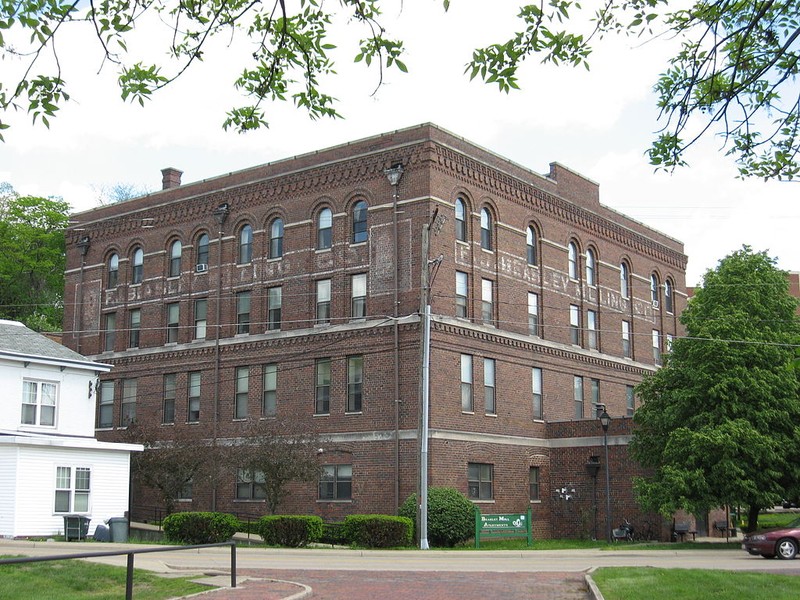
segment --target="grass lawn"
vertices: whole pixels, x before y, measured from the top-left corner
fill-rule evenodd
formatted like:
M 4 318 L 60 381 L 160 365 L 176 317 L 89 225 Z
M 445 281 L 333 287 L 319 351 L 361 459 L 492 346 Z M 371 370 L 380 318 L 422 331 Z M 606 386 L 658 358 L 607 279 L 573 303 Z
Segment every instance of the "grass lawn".
M 126 568 L 87 562 L 83 560 L 74 560 L 40 562 L 6 565 L 0 565 L 0 597 L 4 600 L 26 600 L 33 598 L 40 600 L 85 600 L 117 600 L 125 597 Z M 165 578 L 148 571 L 135 569 L 133 581 L 134 585 L 133 595 L 136 600 L 160 600 L 182 596 L 208 590 L 213 588 L 191 582 L 189 578 Z
M 718 600 L 740 600 L 744 598 L 751 600 L 796 600 L 800 595 L 800 577 L 781 574 L 684 569 L 632 568 L 614 567 L 597 569 L 592 575 L 606 600 L 695 600 L 699 598 Z

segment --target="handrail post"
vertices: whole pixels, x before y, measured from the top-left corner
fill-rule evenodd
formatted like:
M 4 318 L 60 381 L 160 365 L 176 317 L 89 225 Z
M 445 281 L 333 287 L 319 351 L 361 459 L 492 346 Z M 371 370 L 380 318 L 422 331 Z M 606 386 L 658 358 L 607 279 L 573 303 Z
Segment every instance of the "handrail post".
M 126 600 L 132 600 L 133 596 L 133 580 L 134 558 L 134 553 L 128 553 L 127 556 L 126 588 Z
M 235 542 L 231 542 L 231 587 L 236 589 L 236 546 Z

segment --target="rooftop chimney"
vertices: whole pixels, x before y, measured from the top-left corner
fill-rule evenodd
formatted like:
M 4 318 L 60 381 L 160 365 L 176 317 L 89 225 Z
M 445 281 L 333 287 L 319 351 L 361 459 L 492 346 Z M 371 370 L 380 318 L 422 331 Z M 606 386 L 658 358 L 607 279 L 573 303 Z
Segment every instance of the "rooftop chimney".
M 162 189 L 166 190 L 170 188 L 181 186 L 181 177 L 183 173 L 181 170 L 171 167 L 161 169 L 162 177 Z

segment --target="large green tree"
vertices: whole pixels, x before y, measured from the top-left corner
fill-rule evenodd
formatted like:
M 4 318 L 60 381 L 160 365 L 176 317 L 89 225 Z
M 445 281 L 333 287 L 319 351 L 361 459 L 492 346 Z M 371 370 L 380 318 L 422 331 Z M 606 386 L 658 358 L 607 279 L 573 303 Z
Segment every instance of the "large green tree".
M 388 35 L 382 10 L 387 0 L 266 0 L 159 0 L 144 3 L 125 0 L 103 0 L 86 4 L 72 0 L 27 0 L 0 3 L 0 53 L 18 60 L 4 63 L 18 69 L 0 83 L 0 130 L 8 126 L 1 118 L 4 111 L 21 108 L 46 125 L 72 93 L 62 75 L 63 60 L 56 42 L 67 28 L 82 26 L 97 39 L 98 60 L 117 66 L 122 97 L 140 103 L 174 80 L 213 49 L 212 40 L 242 38 L 252 46 L 243 64 L 232 65 L 233 83 L 250 101 L 229 111 L 223 126 L 245 131 L 267 125 L 266 103 L 277 100 L 290 100 L 314 117 L 339 117 L 334 99 L 325 89 L 324 80 L 335 74 L 337 50 L 325 37 L 336 19 L 349 20 L 362 27 L 349 29 L 361 38 L 354 60 L 378 67 L 380 83 L 384 68 L 407 70 L 402 60 L 405 43 Z M 610 34 L 622 34 L 655 42 L 679 40 L 680 48 L 654 84 L 663 127 L 649 151 L 651 163 L 667 169 L 684 163 L 685 150 L 705 134 L 724 135 L 724 147 L 737 159 L 741 175 L 791 179 L 800 175 L 800 100 L 795 79 L 800 71 L 800 4 L 794 0 L 698 0 L 677 4 L 668 0 L 610 0 L 582 5 L 576 0 L 544 0 L 519 7 L 520 29 L 504 41 L 474 51 L 466 71 L 507 91 L 519 87 L 518 68 L 531 55 L 544 62 L 587 65 L 594 45 Z M 147 35 L 146 52 L 160 46 L 168 57 L 156 64 L 131 50 L 138 34 Z M 483 4 L 474 18 L 492 18 Z M 153 24 L 166 28 L 164 38 L 153 32 Z M 441 1 L 446 11 L 451 0 Z
M 64 230 L 67 225 L 70 206 L 60 199 L 20 196 L 7 186 L 0 193 L 0 316 L 22 322 L 36 331 L 60 331 L 62 327 L 65 256 L 65 243 Z
M 653 474 L 636 482 L 635 488 L 643 506 L 667 515 L 681 508 L 700 515 L 714 506 L 739 505 L 748 507 L 750 526 L 755 527 L 759 510 L 775 503 L 800 484 L 800 379 L 791 364 L 800 340 L 800 320 L 796 314 L 797 302 L 789 293 L 786 273 L 776 268 L 774 259 L 745 247 L 720 261 L 717 268 L 706 273 L 702 284 L 681 316 L 687 335 L 675 340 L 662 368 L 644 379 L 636 390 L 643 403 L 634 418 L 636 425 L 630 449 L 632 456 Z

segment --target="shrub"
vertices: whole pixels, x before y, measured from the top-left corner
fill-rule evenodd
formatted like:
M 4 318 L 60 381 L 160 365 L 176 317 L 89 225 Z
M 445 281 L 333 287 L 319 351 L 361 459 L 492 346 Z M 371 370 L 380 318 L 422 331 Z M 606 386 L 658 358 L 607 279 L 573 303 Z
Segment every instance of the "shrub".
M 433 487 L 428 490 L 428 541 L 431 546 L 444 547 L 452 547 L 473 537 L 475 525 L 475 510 L 472 502 L 456 489 L 444 487 Z M 417 502 L 416 494 L 411 494 L 400 508 L 398 515 L 411 518 L 416 527 Z
M 237 518 L 230 514 L 211 512 L 179 512 L 165 517 L 162 524 L 165 536 L 169 541 L 186 544 L 197 544 L 218 543 L 230 540 L 239 527 L 239 522 Z
M 302 547 L 311 542 L 316 542 L 322 538 L 323 530 L 323 523 L 321 518 L 317 516 L 291 515 L 269 515 L 261 518 L 257 523 L 257 532 L 263 539 L 266 544 L 293 547 Z
M 357 546 L 373 548 L 381 548 L 407 546 L 412 543 L 413 535 L 413 521 L 406 517 L 382 515 L 350 515 L 345 518 L 344 525 L 344 537 Z

